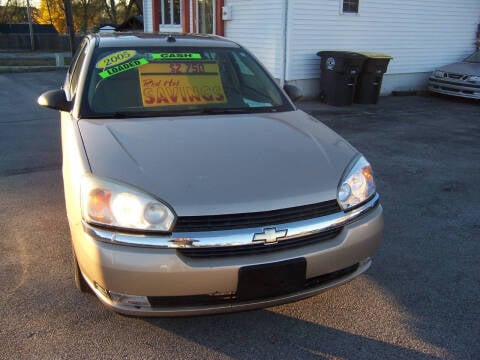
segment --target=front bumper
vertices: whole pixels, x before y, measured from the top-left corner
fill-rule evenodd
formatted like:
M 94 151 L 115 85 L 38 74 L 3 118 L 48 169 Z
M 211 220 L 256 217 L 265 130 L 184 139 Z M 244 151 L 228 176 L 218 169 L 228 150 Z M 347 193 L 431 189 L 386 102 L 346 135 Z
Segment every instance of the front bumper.
M 467 98 L 476 99 L 480 99 L 480 85 L 473 84 L 462 81 L 456 81 L 451 79 L 447 80 L 441 80 L 434 77 L 429 78 L 428 88 L 430 91 L 443 94 L 457 96 Z
M 177 247 L 193 246 L 194 242 L 187 242 L 180 246 L 178 242 L 168 242 L 167 239 L 196 239 L 198 234 L 176 234 L 156 240 L 158 245 L 125 245 L 126 235 L 122 235 L 123 243 L 114 240 L 120 237 L 108 235 L 103 231 L 95 231 L 87 227 L 77 227 L 73 237 L 75 252 L 82 272 L 86 280 L 103 303 L 117 312 L 131 315 L 168 316 L 194 315 L 237 311 L 270 306 L 298 300 L 304 298 L 349 281 L 367 270 L 371 263 L 370 258 L 377 249 L 382 239 L 383 225 L 383 212 L 377 197 L 360 209 L 355 217 L 342 217 L 345 221 L 326 219 L 317 222 L 317 226 L 341 227 L 341 231 L 334 237 L 327 240 L 275 251 L 238 256 L 194 257 L 184 256 Z M 275 263 L 298 258 L 306 259 L 306 281 L 327 275 L 323 281 L 312 284 L 292 293 L 246 301 L 233 301 L 238 285 L 240 269 L 249 266 Z M 190 304 L 170 302 L 168 306 L 134 306 L 116 302 L 109 296 L 109 292 L 156 298 L 179 298 L 205 296 L 228 296 L 230 300 L 224 303 L 208 304 Z M 281 225 L 289 229 L 290 236 L 294 236 L 300 230 L 315 232 L 314 225 L 309 221 Z M 242 229 L 250 243 L 254 234 L 263 229 Z M 204 234 L 204 239 L 218 239 L 219 234 Z M 212 246 L 210 241 L 204 241 L 204 246 Z M 160 242 L 171 246 L 159 246 Z M 238 235 L 235 240 L 242 242 Z

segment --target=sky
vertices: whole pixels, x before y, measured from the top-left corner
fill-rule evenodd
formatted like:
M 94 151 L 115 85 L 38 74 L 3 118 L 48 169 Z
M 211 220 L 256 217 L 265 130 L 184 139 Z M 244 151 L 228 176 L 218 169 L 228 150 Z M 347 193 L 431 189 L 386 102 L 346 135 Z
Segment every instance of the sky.
M 35 7 L 39 7 L 40 3 L 40 0 L 30 0 L 30 6 Z M 0 6 L 5 6 L 7 2 L 7 0 L 0 0 Z M 26 0 L 18 0 L 18 3 L 21 4 L 23 3 L 26 7 Z

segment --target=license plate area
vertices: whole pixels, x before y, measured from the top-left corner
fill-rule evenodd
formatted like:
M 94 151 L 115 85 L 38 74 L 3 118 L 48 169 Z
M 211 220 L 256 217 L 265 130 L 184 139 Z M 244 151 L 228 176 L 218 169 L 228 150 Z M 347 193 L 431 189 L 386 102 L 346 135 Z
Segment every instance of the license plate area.
M 304 288 L 306 279 L 306 261 L 304 257 L 275 263 L 250 266 L 240 268 L 239 273 L 239 277 L 237 289 L 237 300 L 244 301 L 269 298 L 296 292 Z

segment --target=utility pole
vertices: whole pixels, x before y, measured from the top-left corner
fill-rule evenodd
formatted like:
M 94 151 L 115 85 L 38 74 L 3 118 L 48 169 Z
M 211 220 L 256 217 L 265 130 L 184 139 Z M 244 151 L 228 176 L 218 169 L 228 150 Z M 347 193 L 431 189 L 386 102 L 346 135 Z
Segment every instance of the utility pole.
M 70 47 L 72 56 L 72 58 L 75 53 L 75 35 L 73 19 L 72 10 L 71 0 L 64 0 L 65 13 L 66 21 L 66 25 L 69 36 L 70 42 Z
M 31 46 L 31 50 L 34 51 L 35 49 L 34 39 L 33 34 L 33 29 L 31 15 L 30 3 L 29 0 L 26 0 L 27 4 L 27 16 L 29 25 L 29 29 Z

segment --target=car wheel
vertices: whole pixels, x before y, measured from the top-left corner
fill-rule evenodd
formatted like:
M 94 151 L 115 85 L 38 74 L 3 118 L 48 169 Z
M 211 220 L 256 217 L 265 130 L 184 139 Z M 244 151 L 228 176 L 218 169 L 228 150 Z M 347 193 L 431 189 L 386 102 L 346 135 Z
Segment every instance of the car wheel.
M 80 270 L 75 252 L 72 245 L 72 260 L 73 264 L 74 280 L 76 286 L 79 291 L 86 293 L 92 293 L 92 291 L 90 287 L 86 281 L 85 280 Z

